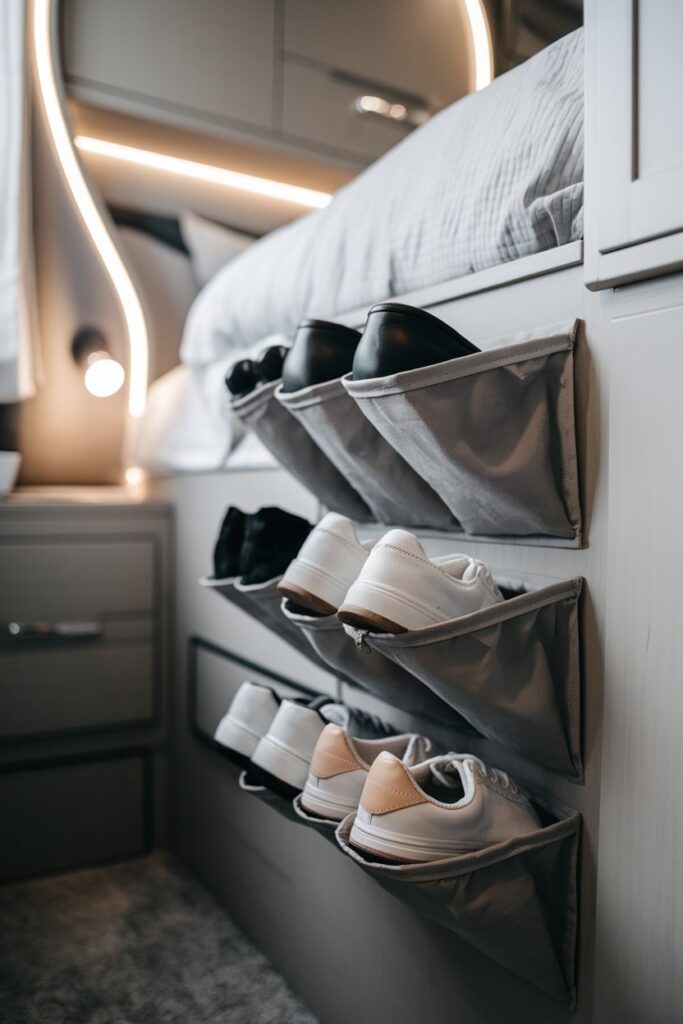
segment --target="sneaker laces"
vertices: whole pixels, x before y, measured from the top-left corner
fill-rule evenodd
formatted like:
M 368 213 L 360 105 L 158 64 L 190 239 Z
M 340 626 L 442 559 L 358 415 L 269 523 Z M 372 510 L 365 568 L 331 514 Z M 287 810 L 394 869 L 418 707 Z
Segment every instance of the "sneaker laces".
M 488 765 L 474 755 L 467 754 L 453 757 L 441 767 L 435 764 L 430 765 L 430 770 L 435 779 L 444 786 L 453 788 L 460 783 L 459 773 L 456 768 L 457 778 L 455 777 L 452 766 L 458 763 L 463 763 L 467 760 L 473 762 L 484 779 L 493 783 L 496 787 L 508 791 L 512 794 L 520 794 L 519 788 L 506 772 Z

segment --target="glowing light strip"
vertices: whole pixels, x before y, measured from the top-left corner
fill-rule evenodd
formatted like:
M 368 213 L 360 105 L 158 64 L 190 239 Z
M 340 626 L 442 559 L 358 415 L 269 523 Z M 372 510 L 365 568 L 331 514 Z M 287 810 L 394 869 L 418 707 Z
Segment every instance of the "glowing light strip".
M 311 208 L 322 208 L 328 205 L 332 197 L 327 193 L 285 183 L 161 153 L 138 148 L 102 139 L 84 136 L 77 136 L 74 143 L 81 151 L 134 164 L 174 175 L 183 176 L 209 183 L 257 194 Z
M 57 77 L 52 41 L 53 0 L 33 0 L 33 39 L 36 69 L 40 94 L 53 144 L 69 189 L 79 213 L 100 257 L 117 295 L 125 320 L 129 345 L 129 372 L 128 409 L 131 417 L 139 418 L 145 410 L 148 377 L 149 343 L 145 318 L 136 290 L 95 202 L 85 179 L 73 146 L 66 120 Z
M 489 85 L 493 78 L 493 55 L 488 21 L 482 0 L 464 0 L 465 6 L 470 28 L 474 53 L 475 77 L 474 90 L 478 91 Z

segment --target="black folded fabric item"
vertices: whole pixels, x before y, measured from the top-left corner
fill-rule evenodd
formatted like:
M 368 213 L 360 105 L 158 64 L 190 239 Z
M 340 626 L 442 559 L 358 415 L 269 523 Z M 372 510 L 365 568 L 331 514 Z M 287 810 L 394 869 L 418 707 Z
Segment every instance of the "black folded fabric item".
M 225 514 L 214 549 L 214 577 L 219 580 L 237 576 L 240 570 L 240 561 L 245 532 L 247 517 L 243 511 L 231 505 Z
M 264 582 L 282 574 L 298 552 L 313 526 L 303 518 L 276 507 L 266 507 L 247 517 L 239 565 L 239 573 L 242 583 L 248 585 Z

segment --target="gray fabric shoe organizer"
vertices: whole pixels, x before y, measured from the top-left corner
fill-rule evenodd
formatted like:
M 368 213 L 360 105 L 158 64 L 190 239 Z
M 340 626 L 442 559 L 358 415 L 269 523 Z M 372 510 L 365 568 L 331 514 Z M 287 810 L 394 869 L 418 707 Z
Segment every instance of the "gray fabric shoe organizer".
M 242 584 L 239 577 L 216 579 L 208 577 L 199 579 L 200 585 L 212 590 L 258 621 L 288 643 L 315 664 L 329 671 L 329 666 L 325 663 L 302 635 L 300 630 L 286 619 L 280 610 L 282 596 L 276 586 L 283 577 L 279 576 L 263 583 L 250 585 Z
M 363 500 L 296 419 L 273 397 L 280 382 L 276 380 L 243 397 L 231 401 L 230 409 L 246 427 L 254 432 L 275 458 L 328 508 L 357 521 L 372 521 L 373 517 Z
M 416 715 L 456 727 L 463 732 L 471 731 L 470 726 L 457 711 L 422 683 L 410 672 L 402 669 L 364 644 L 359 646 L 350 638 L 335 615 L 325 616 L 309 615 L 296 609 L 290 601 L 282 600 L 282 615 L 305 639 L 323 663 L 337 675 L 349 682 L 362 688 L 391 706 Z
M 290 821 L 300 823 L 300 819 L 295 811 L 291 801 L 263 786 L 254 785 L 247 781 L 247 771 L 245 770 L 240 773 L 239 780 L 239 788 L 244 792 L 253 796 L 269 806 L 283 817 Z
M 293 799 L 292 806 L 295 814 L 300 823 L 307 825 L 316 831 L 335 846 L 339 850 L 335 835 L 338 822 L 329 820 L 308 813 L 301 803 L 301 793 Z
M 576 1006 L 575 967 L 578 908 L 577 867 L 580 815 L 556 804 L 542 807 L 535 800 L 535 805 L 547 823 L 544 827 L 524 837 L 512 839 L 477 852 L 421 864 L 390 864 L 373 861 L 348 845 L 355 814 L 348 817 L 336 829 L 336 838 L 341 850 L 389 892 L 414 908 L 419 913 L 452 931 L 493 960 L 548 994 L 554 1000 Z
M 507 339 L 503 347 L 382 378 L 356 381 L 343 377 L 343 386 L 378 432 L 433 488 L 468 534 L 484 536 L 530 536 L 559 538 L 579 543 L 581 526 L 575 442 L 573 356 L 578 321 Z M 405 492 L 397 480 L 394 495 L 399 501 Z
M 582 779 L 580 691 L 580 665 L 578 605 L 583 580 L 577 578 L 516 596 L 495 605 L 451 621 L 401 634 L 376 634 L 355 630 L 356 638 L 419 680 L 443 701 L 459 712 L 477 731 L 534 762 L 569 777 Z
M 341 380 L 334 380 L 327 383 L 316 385 L 291 393 L 276 390 L 276 399 L 303 427 L 344 477 L 362 497 L 379 523 L 454 531 L 460 527 L 449 510 L 432 488 L 401 456 L 362 413 L 354 401 L 349 397 Z

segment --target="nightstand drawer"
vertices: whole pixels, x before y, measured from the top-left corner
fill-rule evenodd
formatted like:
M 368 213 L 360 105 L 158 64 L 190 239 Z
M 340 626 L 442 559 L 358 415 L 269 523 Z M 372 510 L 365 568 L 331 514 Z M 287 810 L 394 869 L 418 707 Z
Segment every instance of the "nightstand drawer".
M 0 882 L 141 853 L 147 845 L 145 814 L 146 759 L 140 755 L 114 759 L 59 765 L 0 773 L 0 817 L 5 827 L 6 837 L 0 847 Z
M 82 540 L 51 538 L 44 541 L 25 538 L 0 545 L 0 621 L 37 622 L 42 621 L 97 620 L 100 616 L 152 610 L 154 606 L 155 556 L 154 540 L 145 538 L 120 540 L 113 537 Z
M 0 738 L 5 740 L 39 736 L 68 731 L 100 729 L 149 724 L 155 716 L 155 679 L 154 648 L 150 635 L 150 624 L 141 624 L 127 631 L 144 635 L 138 638 L 113 640 L 106 637 L 96 641 L 74 642 L 62 647 L 43 640 L 24 648 L 20 641 L 16 650 L 4 651 L 0 656 Z

